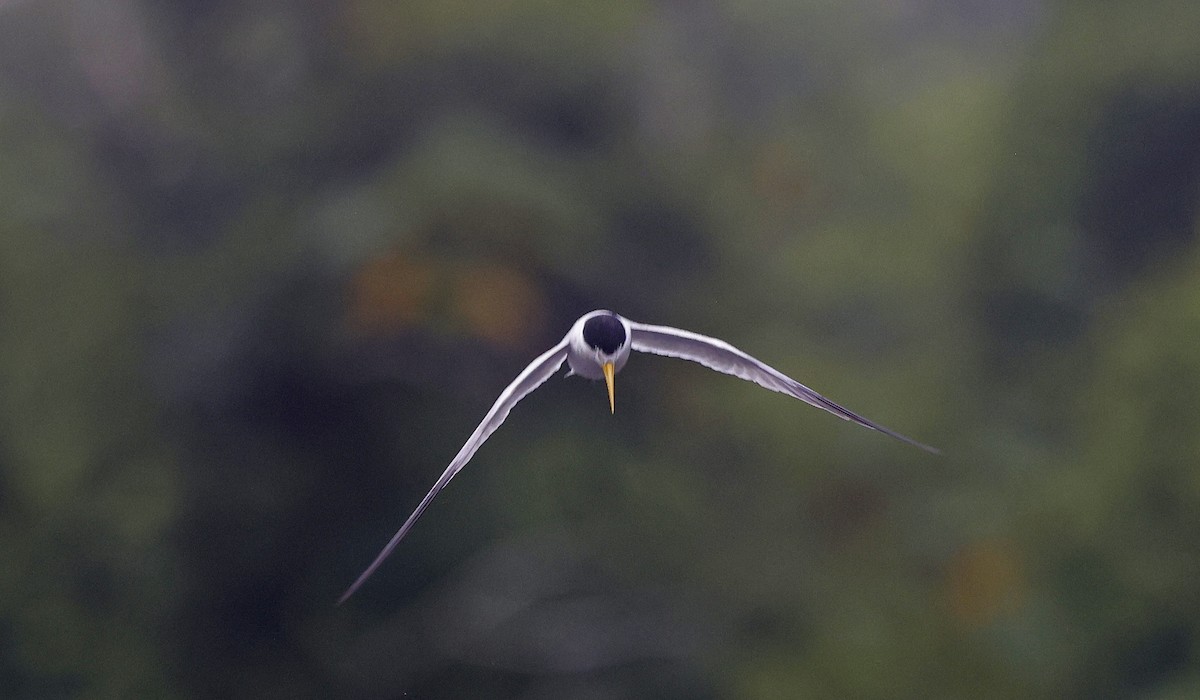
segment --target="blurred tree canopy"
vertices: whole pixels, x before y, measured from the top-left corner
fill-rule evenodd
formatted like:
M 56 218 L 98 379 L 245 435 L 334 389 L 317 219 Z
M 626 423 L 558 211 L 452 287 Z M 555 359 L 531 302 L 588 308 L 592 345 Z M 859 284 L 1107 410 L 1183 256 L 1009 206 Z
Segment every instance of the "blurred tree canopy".
M 1183 0 L 846 3 L 334 1 L 288 3 L 0 1 L 0 573 L 0 697 L 396 698 L 1193 697 L 1200 695 L 1200 408 L 1200 41 L 1200 4 Z M 409 513 L 508 380 L 593 307 L 723 337 L 847 406 L 946 451 L 938 459 L 689 363 L 636 356 L 618 379 L 615 417 L 595 384 L 555 379 L 523 402 L 376 576 L 344 607 L 332 603 Z

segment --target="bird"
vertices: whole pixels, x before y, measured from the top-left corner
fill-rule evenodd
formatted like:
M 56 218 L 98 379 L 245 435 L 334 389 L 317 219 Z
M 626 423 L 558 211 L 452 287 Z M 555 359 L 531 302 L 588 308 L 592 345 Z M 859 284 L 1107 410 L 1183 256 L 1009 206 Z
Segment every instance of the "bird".
M 500 395 L 477 427 L 420 503 L 372 562 L 338 599 L 339 605 L 351 597 L 379 567 L 408 533 L 433 500 L 468 462 L 479 448 L 504 421 L 517 403 L 553 376 L 565 362 L 570 367 L 566 375 L 606 381 L 610 412 L 615 413 L 614 377 L 625 366 L 633 351 L 693 361 L 713 370 L 752 382 L 764 388 L 793 397 L 849 421 L 884 434 L 931 453 L 938 454 L 938 450 L 883 426 L 845 408 L 779 371 L 722 340 L 678 328 L 638 323 L 607 310 L 596 310 L 581 316 L 559 343 L 533 360 Z

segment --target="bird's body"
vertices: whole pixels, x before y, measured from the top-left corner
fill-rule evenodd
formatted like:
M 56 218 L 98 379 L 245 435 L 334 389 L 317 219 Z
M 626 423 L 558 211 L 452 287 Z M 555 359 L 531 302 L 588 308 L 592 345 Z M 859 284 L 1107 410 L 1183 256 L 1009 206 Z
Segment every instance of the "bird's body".
M 408 532 L 433 499 L 471 458 L 479 447 L 503 422 L 514 405 L 547 380 L 566 362 L 570 369 L 567 376 L 576 375 L 589 379 L 606 381 L 611 410 L 615 411 L 613 378 L 627 363 L 632 350 L 694 361 L 711 369 L 750 381 L 770 390 L 789 395 L 845 419 L 931 452 L 936 450 L 853 413 L 771 367 L 721 340 L 674 328 L 636 323 L 607 310 L 597 310 L 580 317 L 560 342 L 530 363 L 502 393 L 479 425 L 422 501 L 372 563 L 339 599 L 339 603 L 350 597 L 381 564 Z

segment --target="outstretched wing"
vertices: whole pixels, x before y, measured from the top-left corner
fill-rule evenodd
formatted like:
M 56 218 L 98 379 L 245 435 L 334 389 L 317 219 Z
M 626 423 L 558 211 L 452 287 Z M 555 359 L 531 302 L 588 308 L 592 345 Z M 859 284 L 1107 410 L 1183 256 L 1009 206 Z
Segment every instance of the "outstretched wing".
M 632 331 L 631 346 L 633 350 L 694 361 L 714 370 L 750 381 L 770 390 L 786 394 L 860 425 L 880 432 L 929 452 L 940 453 L 937 449 L 918 442 L 850 411 L 784 374 L 723 341 L 688 331 L 670 327 L 642 324 L 629 321 Z
M 567 358 L 568 342 L 565 337 L 559 344 L 534 360 L 521 373 L 501 394 L 484 418 L 424 498 L 375 559 L 338 600 L 338 605 L 350 597 L 376 570 L 406 535 L 434 498 L 467 463 L 477 450 L 504 421 L 513 407 L 523 398 L 551 377 Z

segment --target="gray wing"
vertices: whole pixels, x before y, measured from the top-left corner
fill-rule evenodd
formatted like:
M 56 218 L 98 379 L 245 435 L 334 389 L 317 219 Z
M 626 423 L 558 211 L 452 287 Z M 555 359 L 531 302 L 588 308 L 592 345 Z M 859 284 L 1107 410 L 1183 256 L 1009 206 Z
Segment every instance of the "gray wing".
M 791 378 L 721 340 L 675 328 L 642 324 L 629 321 L 632 331 L 631 346 L 633 350 L 694 361 L 714 370 L 750 381 L 770 390 L 789 395 L 847 420 L 877 431 L 932 453 L 940 453 L 936 449 L 916 441 L 850 411 Z
M 434 498 L 467 463 L 477 450 L 504 421 L 513 407 L 523 398 L 549 379 L 565 360 L 568 352 L 568 341 L 565 337 L 560 343 L 531 362 L 511 384 L 503 391 L 484 418 L 424 498 L 375 559 L 338 600 L 339 605 L 347 599 L 372 575 L 406 535 Z

